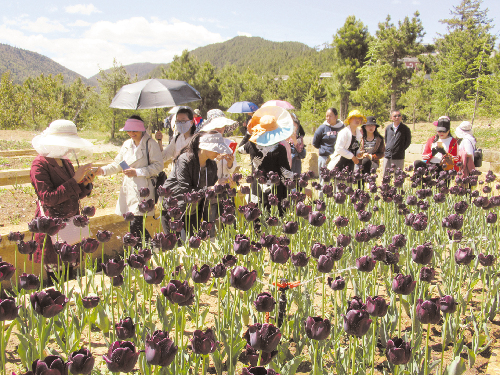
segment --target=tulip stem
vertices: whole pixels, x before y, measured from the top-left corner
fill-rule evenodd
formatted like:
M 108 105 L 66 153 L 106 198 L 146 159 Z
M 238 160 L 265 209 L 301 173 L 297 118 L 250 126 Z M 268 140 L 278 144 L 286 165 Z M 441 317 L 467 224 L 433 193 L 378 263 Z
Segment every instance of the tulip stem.
M 424 366 L 424 375 L 428 375 L 428 352 L 429 346 L 430 328 L 430 323 L 427 324 L 426 343 L 425 349 Z
M 353 375 L 356 373 L 355 368 L 355 358 L 357 342 L 357 337 L 355 336 L 353 336 L 352 348 L 351 359 L 351 375 Z
M 373 327 L 372 349 L 372 355 L 371 359 L 372 363 L 371 374 L 372 375 L 374 374 L 375 358 L 375 351 L 377 340 L 377 327 L 378 317 L 375 317 Z
M 41 284 L 40 286 L 40 290 L 43 290 L 44 272 L 44 260 L 45 248 L 48 235 L 49 234 L 45 234 L 45 236 L 42 248 L 41 260 L 41 264 L 40 275 L 41 275 L 40 280 Z M 33 266 L 34 260 L 32 263 L 32 267 Z
M 402 305 L 401 298 L 402 300 L 402 296 L 400 293 L 399 297 L 398 318 L 398 323 L 399 327 L 398 328 L 399 333 L 399 337 L 402 337 L 401 325 L 402 319 Z
M 203 355 L 203 367 L 202 374 L 205 375 L 207 374 L 207 359 L 208 355 Z
M 446 334 L 447 319 L 446 313 L 444 317 L 444 322 L 442 332 L 443 336 L 442 341 L 441 360 L 440 369 L 440 373 L 444 373 L 443 367 L 444 365 L 444 353 L 446 346 Z
M 110 278 L 110 290 L 111 300 L 112 316 L 112 320 L 111 335 L 112 339 L 111 342 L 115 342 L 114 337 L 115 323 L 114 304 L 114 292 L 113 294 L 114 287 L 113 282 L 113 278 Z
M 325 318 L 326 298 L 326 290 L 325 286 L 326 282 L 326 274 L 323 275 L 322 295 L 322 317 Z

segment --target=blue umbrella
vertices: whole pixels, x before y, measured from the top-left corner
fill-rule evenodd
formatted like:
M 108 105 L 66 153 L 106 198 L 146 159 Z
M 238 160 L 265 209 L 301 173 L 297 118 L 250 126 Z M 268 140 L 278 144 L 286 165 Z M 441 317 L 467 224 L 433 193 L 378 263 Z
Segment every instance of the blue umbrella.
M 245 101 L 241 101 L 243 102 L 237 102 L 232 105 L 227 111 L 227 112 L 232 113 L 251 113 L 257 111 L 258 107 L 257 105 L 251 102 Z

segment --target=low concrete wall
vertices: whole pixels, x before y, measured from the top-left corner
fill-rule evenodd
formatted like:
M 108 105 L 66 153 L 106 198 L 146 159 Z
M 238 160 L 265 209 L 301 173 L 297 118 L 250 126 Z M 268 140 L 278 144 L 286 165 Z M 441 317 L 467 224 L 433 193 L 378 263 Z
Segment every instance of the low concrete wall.
M 1 150 L 0 153 L 0 157 L 11 157 L 30 156 L 34 156 L 38 155 L 37 151 L 33 149 L 25 149 L 21 150 Z

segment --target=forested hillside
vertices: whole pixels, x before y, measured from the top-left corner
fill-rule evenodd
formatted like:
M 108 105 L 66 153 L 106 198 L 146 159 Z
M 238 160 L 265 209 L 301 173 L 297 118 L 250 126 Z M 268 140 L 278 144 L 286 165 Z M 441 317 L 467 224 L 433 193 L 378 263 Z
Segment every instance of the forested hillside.
M 0 75 L 10 70 L 10 76 L 14 83 L 22 84 L 28 77 L 36 77 L 42 74 L 47 75 L 51 74 L 53 75 L 62 74 L 64 78 L 64 83 L 70 83 L 79 77 L 85 83 L 87 83 L 86 78 L 68 69 L 49 58 L 38 53 L 14 47 L 4 44 L 0 44 Z

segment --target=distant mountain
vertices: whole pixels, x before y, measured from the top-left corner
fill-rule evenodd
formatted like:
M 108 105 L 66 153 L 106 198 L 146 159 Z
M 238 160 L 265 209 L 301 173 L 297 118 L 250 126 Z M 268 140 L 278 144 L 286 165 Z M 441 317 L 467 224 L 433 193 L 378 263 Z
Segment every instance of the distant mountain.
M 163 66 L 167 66 L 168 64 L 141 63 L 135 63 L 133 64 L 125 65 L 124 67 L 128 74 L 133 78 L 136 76 L 140 79 L 138 80 L 150 78 L 150 73 L 157 68 Z M 88 79 L 89 83 L 95 86 L 99 85 L 98 84 L 99 73 Z M 161 69 L 159 69 L 159 76 L 153 76 L 153 78 L 159 78 L 161 74 Z M 109 72 L 110 68 L 104 71 Z
M 43 55 L 30 51 L 0 43 L 0 75 L 9 70 L 11 73 L 11 79 L 17 84 L 21 84 L 29 77 L 34 77 L 38 76 L 42 73 L 46 75 L 53 74 L 51 75 L 63 74 L 65 83 L 70 83 L 79 77 L 84 83 L 89 84 L 86 78 Z

